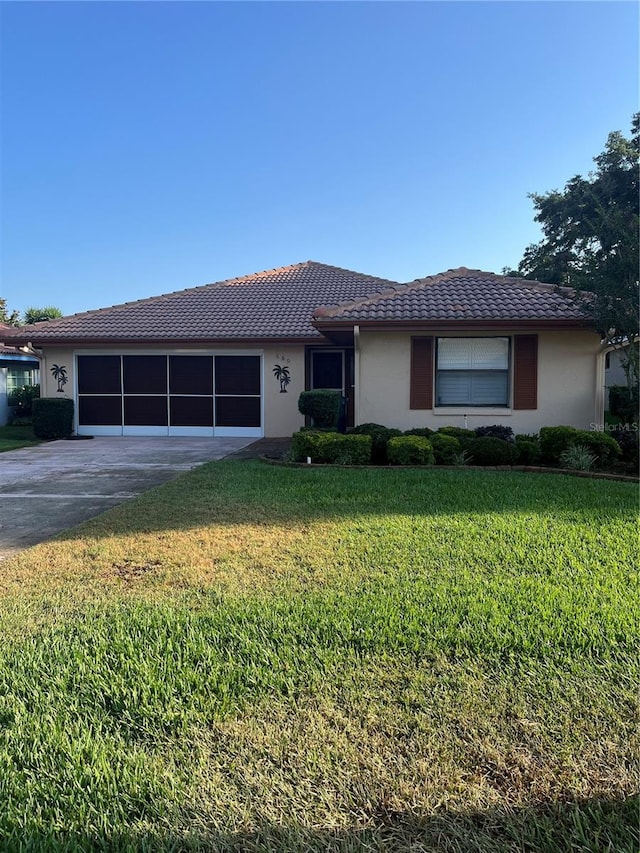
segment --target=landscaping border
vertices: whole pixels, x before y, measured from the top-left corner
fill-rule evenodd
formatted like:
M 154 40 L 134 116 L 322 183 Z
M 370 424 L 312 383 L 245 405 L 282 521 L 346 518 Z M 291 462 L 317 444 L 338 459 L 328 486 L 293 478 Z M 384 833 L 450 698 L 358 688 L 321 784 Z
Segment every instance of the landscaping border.
M 298 468 L 332 468 L 347 469 L 403 470 L 410 469 L 417 470 L 463 470 L 494 471 L 565 475 L 591 479 L 602 479 L 640 484 L 640 476 L 627 475 L 604 472 L 581 471 L 563 468 L 553 468 L 541 466 L 486 466 L 466 465 L 462 466 L 448 465 L 409 465 L 405 466 L 397 465 L 342 465 L 327 463 L 316 463 L 296 462 L 260 455 L 259 460 L 267 464 Z

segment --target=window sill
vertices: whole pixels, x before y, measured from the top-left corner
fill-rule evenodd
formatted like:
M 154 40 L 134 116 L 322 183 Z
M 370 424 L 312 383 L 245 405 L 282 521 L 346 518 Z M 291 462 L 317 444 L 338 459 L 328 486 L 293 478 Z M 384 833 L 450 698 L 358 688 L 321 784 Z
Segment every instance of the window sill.
M 512 416 L 512 409 L 508 407 L 452 407 L 442 406 L 433 408 L 433 416 L 448 416 L 455 415 L 461 417 L 488 416 Z

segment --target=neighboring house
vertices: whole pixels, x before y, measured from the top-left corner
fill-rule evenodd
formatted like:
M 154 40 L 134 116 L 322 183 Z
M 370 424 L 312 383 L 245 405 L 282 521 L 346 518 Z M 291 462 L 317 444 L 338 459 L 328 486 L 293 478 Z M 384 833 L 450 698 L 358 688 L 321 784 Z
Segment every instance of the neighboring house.
M 628 345 L 619 344 L 606 347 L 605 352 L 605 408 L 608 412 L 610 408 L 609 397 L 609 391 L 612 386 L 628 386 L 628 381 L 625 369 L 628 356 Z
M 347 398 L 349 423 L 379 422 L 393 427 L 508 424 L 517 432 L 534 432 L 544 425 L 568 424 L 583 428 L 602 421 L 603 363 L 599 339 L 567 291 L 545 284 L 461 268 L 404 285 L 312 261 L 50 321 L 11 332 L 16 344 L 31 344 L 42 351 L 43 395 L 72 397 L 76 404 L 76 431 L 83 435 L 189 435 L 286 436 L 304 424 L 296 404 L 302 389 L 339 388 Z
M 39 360 L 33 356 L 28 355 L 14 347 L 3 345 L 2 340 L 13 328 L 0 323 L 0 425 L 5 425 L 9 421 L 10 409 L 8 403 L 8 398 L 12 391 L 25 385 L 32 385 L 39 383 Z

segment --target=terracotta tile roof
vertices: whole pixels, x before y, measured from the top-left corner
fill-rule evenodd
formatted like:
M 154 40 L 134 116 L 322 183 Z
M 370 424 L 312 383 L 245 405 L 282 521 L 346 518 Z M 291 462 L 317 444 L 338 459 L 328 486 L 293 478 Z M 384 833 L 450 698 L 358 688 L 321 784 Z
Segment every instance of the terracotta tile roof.
M 19 351 L 16 347 L 6 346 L 4 344 L 5 333 L 9 332 L 15 328 L 4 324 L 0 323 L 0 355 L 7 356 L 23 356 L 24 354 Z
M 395 286 L 370 298 L 342 301 L 338 306 L 318 308 L 314 313 L 314 319 L 321 328 L 323 322 L 336 321 L 364 322 L 369 321 L 513 321 L 584 321 L 585 316 L 573 299 L 573 291 L 548 284 L 460 267 L 434 276 L 418 279 L 411 283 Z
M 28 340 L 38 344 L 56 341 L 92 339 L 96 341 L 123 340 L 196 340 L 263 338 L 321 338 L 320 334 L 311 324 L 312 313 L 318 305 L 333 304 L 345 299 L 353 300 L 388 289 L 395 284 L 391 281 L 311 261 L 297 264 L 150 298 L 35 324 L 29 327 Z M 27 335 L 16 331 L 24 341 Z

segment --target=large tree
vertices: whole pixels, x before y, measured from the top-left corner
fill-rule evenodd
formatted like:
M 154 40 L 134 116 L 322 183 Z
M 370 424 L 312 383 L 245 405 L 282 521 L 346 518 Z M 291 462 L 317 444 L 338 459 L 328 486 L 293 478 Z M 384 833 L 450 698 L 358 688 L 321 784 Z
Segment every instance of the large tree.
M 605 339 L 613 344 L 636 340 L 640 330 L 638 305 L 639 287 L 639 189 L 640 113 L 633 116 L 631 137 L 627 138 L 619 131 L 609 134 L 604 151 L 593 159 L 597 167 L 585 177 L 577 175 L 569 180 L 562 191 L 555 190 L 542 194 L 531 194 L 536 211 L 535 220 L 542 226 L 543 240 L 527 248 L 517 269 L 509 272 L 524 277 L 571 287 L 582 292 L 577 297 Z M 638 349 L 631 345 L 628 349 L 630 382 L 638 383 Z

